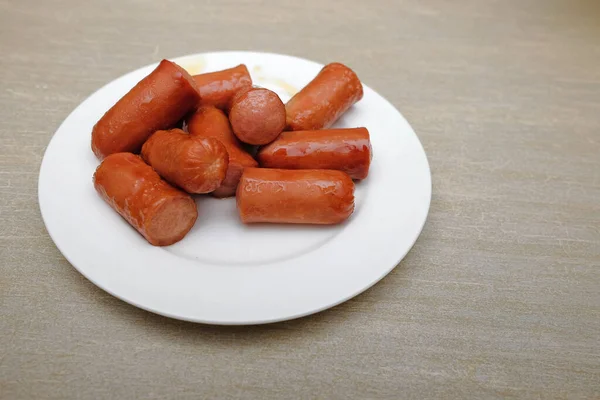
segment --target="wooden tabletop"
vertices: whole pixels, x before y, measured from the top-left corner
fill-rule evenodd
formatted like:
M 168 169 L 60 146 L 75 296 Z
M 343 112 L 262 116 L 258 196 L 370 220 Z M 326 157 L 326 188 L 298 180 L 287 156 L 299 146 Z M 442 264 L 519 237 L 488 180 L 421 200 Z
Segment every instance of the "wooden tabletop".
M 261 399 L 474 398 L 600 398 L 600 3 L 596 0 L 456 0 L 254 2 L 162 0 L 156 1 L 0 0 L 0 399 L 256 398 Z M 37 202 L 37 177 L 44 150 L 59 124 L 83 100 L 102 85 L 127 72 L 160 59 L 213 50 L 258 50 L 296 55 L 320 62 L 340 61 L 349 64 L 366 83 L 392 102 L 412 124 L 427 152 L 434 182 L 431 209 L 424 231 L 411 252 L 389 276 L 367 292 L 335 308 L 310 317 L 267 326 L 231 328 L 206 326 L 172 320 L 143 311 L 108 295 L 81 276 L 61 255 L 44 229 Z

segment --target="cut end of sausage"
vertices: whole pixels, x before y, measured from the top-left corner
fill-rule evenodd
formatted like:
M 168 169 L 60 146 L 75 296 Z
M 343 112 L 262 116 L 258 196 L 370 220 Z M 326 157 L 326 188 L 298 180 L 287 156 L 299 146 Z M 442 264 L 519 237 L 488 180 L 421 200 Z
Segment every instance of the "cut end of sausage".
M 276 139 L 286 126 L 286 113 L 285 106 L 277 94 L 267 89 L 261 88 L 253 88 L 238 94 L 234 99 L 231 106 L 229 117 L 234 134 L 244 143 L 255 145 L 261 145 L 269 143 Z
M 258 165 L 257 161 L 253 159 L 250 155 L 242 150 L 237 149 L 230 146 L 228 149 L 229 155 L 229 164 L 226 176 L 221 186 L 212 193 L 212 195 L 218 198 L 222 198 L 234 196 L 244 169 L 250 167 L 257 167 Z
M 230 164 L 228 168 L 226 177 L 221 186 L 215 190 L 212 194 L 216 197 L 221 198 L 234 196 L 241 176 L 243 172 L 244 168 L 241 164 L 235 164 L 230 162 Z
M 147 223 L 146 227 L 145 236 L 150 243 L 156 246 L 167 246 L 175 243 L 181 240 L 192 228 L 197 218 L 198 214 L 195 202 L 190 198 L 183 197 L 181 198 L 171 199 L 164 202 L 153 216 Z

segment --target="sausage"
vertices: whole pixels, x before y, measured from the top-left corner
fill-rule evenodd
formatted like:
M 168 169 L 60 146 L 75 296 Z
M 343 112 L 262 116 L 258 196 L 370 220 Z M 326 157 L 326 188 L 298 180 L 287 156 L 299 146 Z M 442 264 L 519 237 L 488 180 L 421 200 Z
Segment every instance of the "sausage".
M 198 87 L 201 98 L 200 105 L 211 105 L 222 109 L 226 109 L 230 101 L 237 91 L 252 86 L 252 80 L 246 66 L 242 64 L 232 68 L 214 72 L 197 75 L 193 77 Z
M 225 177 L 228 166 L 228 154 L 226 148 L 219 140 L 212 138 L 193 137 L 178 129 L 167 131 L 156 131 L 143 146 L 141 154 L 144 160 L 158 172 L 168 182 L 181 188 L 189 193 L 208 193 L 213 191 L 221 185 Z
M 252 156 L 242 149 L 241 143 L 232 132 L 228 118 L 223 111 L 212 106 L 201 107 L 187 119 L 187 127 L 189 134 L 193 137 L 211 137 L 221 141 L 227 150 L 229 157 L 229 162 L 227 172 L 224 180 L 221 186 L 214 191 L 212 195 L 219 198 L 234 196 L 239 180 L 244 168 L 249 167 L 256 167 L 259 165 Z
M 332 170 L 292 170 L 253 168 L 245 168 L 236 192 L 237 207 L 242 223 L 261 223 L 326 224 L 336 224 L 346 220 L 354 211 L 354 184 L 351 178 L 343 172 Z
M 198 110 L 187 118 L 186 122 L 188 131 L 191 136 L 209 137 L 216 138 L 226 145 L 232 145 L 241 149 L 241 143 L 233 133 L 227 115 L 221 110 L 212 106 L 200 106 Z
M 196 221 L 198 214 L 195 202 L 189 195 L 171 186 L 161 178 L 151 167 L 144 163 L 140 157 L 131 153 L 116 153 L 106 157 L 95 171 L 93 178 L 95 189 L 103 199 L 153 245 L 158 246 L 167 246 L 179 241 L 188 233 Z
M 363 127 L 360 128 L 335 129 L 308 131 L 293 131 L 283 132 L 277 140 L 261 148 L 256 156 L 262 167 L 288 169 L 331 169 L 343 171 L 353 179 L 363 179 L 367 177 L 372 156 L 372 150 L 368 130 Z
M 266 144 L 276 139 L 278 135 L 282 132 L 286 124 L 286 119 L 285 106 L 277 94 L 267 89 L 261 88 L 250 88 L 238 92 L 234 97 L 229 108 L 229 118 L 233 132 L 244 143 L 255 145 L 259 145 Z
M 94 126 L 92 132 L 92 150 L 100 160 L 111 154 L 119 152 L 132 152 L 137 153 L 149 136 L 157 130 L 172 128 L 185 115 L 197 106 L 200 97 L 195 83 L 191 76 L 182 68 L 176 64 L 167 60 L 162 60 L 155 70 L 143 79 L 114 105 L 104 115 Z
M 290 99 L 286 105 L 286 112 L 288 130 L 316 130 L 330 127 L 335 121 L 355 103 L 363 97 L 363 87 L 358 77 L 351 69 L 340 63 L 332 63 L 325 66 L 314 79 L 310 82 L 299 92 Z
M 243 150 L 234 148 L 228 148 L 229 158 L 229 165 L 226 176 L 221 186 L 211 193 L 214 196 L 220 198 L 230 197 L 235 196 L 236 191 L 241 175 L 245 168 L 250 167 L 257 167 L 258 163 L 247 153 Z

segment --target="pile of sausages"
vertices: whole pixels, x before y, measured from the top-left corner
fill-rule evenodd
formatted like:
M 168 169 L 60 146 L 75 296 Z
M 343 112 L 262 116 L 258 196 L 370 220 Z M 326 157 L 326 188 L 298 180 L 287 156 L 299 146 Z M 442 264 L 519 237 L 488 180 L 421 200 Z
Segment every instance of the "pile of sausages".
M 100 196 L 152 244 L 159 246 L 170 245 L 182 239 L 194 225 L 198 215 L 195 202 L 190 194 L 210 194 L 221 198 L 235 195 L 240 219 L 245 223 L 278 223 L 337 224 L 348 218 L 354 210 L 354 180 L 367 178 L 372 155 L 369 133 L 366 128 L 328 129 L 339 117 L 363 96 L 362 84 L 354 72 L 340 63 L 329 64 L 285 105 L 277 94 L 267 89 L 254 86 L 245 64 L 221 71 L 191 76 L 175 63 L 164 60 L 124 96 L 94 125 L 92 132 L 92 150 L 101 162 L 94 175 L 94 185 Z

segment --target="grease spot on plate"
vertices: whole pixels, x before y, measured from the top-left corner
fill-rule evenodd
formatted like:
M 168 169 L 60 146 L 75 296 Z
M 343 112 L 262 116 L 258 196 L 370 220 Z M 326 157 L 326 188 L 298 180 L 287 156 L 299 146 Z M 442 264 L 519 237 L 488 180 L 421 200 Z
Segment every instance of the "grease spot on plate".
M 273 77 L 267 76 L 263 73 L 262 67 L 257 65 L 252 68 L 252 74 L 255 76 L 256 80 L 261 82 L 265 85 L 274 85 L 278 87 L 283 91 L 290 97 L 294 96 L 299 90 L 294 86 L 282 79 Z
M 182 67 L 191 75 L 195 75 L 200 74 L 204 72 L 206 67 L 206 62 L 204 58 L 196 58 L 193 62 L 185 63 L 181 64 L 181 68 Z

